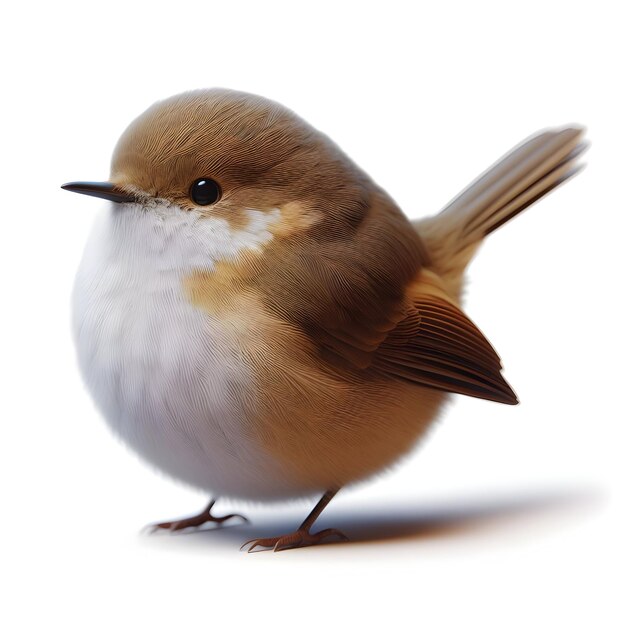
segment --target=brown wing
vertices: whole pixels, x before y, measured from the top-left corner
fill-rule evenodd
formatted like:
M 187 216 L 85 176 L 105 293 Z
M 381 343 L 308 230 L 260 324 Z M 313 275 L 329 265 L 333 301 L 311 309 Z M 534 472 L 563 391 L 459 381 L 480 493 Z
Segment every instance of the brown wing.
M 255 286 L 265 295 L 265 303 L 272 312 L 310 337 L 320 356 L 340 372 L 358 371 L 396 378 L 439 389 L 507 403 L 516 403 L 515 395 L 500 374 L 500 361 L 492 347 L 480 332 L 454 304 L 428 270 L 428 255 L 418 234 L 404 216 L 386 196 L 376 191 L 357 204 L 363 214 L 338 230 L 324 224 L 301 237 L 292 236 L 265 251 L 266 271 Z
M 446 299 L 430 295 L 420 295 L 413 303 L 406 316 L 387 337 L 385 341 L 378 347 L 372 367 L 390 376 L 443 390 L 509 404 L 517 404 L 518 400 L 513 391 L 501 375 L 501 362 L 494 349 L 480 331 L 460 309 Z
M 332 222 L 322 222 L 303 234 L 293 234 L 267 247 L 262 258 L 256 261 L 265 264 L 265 270 L 254 286 L 263 293 L 266 306 L 276 315 L 309 336 L 322 357 L 340 369 L 367 369 L 371 364 L 377 349 L 406 315 L 406 289 L 412 284 L 427 260 L 427 254 L 417 233 L 405 217 L 390 200 L 379 193 L 370 193 L 357 205 L 362 213 L 349 222 L 337 225 Z

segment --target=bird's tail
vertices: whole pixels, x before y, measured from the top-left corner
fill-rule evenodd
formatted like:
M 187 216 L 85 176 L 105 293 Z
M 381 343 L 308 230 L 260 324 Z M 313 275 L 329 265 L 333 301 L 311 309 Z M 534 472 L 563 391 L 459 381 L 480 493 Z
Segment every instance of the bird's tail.
M 581 167 L 577 162 L 577 158 L 586 146 L 582 139 L 583 129 L 578 127 L 565 127 L 560 129 L 550 129 L 531 137 L 516 147 L 486 171 L 457 196 L 437 215 L 416 221 L 415 225 L 424 240 L 431 255 L 434 268 L 458 295 L 464 270 L 485 236 L 502 225 L 578 172 Z

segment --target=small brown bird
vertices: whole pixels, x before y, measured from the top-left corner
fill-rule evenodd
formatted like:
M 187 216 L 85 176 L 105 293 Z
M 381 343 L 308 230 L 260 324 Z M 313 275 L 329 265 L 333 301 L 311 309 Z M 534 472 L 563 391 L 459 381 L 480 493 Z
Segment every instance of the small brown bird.
M 295 533 L 250 541 L 246 545 L 281 549 L 315 544 L 326 537 L 346 538 L 338 529 L 311 533 L 311 525 L 341 487 L 376 473 L 409 452 L 432 423 L 450 392 L 513 405 L 518 399 L 501 374 L 501 360 L 485 337 L 459 306 L 464 271 L 484 237 L 577 172 L 576 158 L 583 148 L 580 128 L 570 127 L 542 132 L 514 149 L 435 216 L 411 223 L 389 196 L 327 137 L 279 104 L 254 95 L 219 89 L 187 92 L 154 104 L 126 129 L 114 152 L 109 183 L 66 183 L 64 189 L 111 200 L 92 233 L 78 273 L 73 298 L 74 331 L 81 372 L 99 408 L 114 431 L 150 464 L 213 495 L 207 510 L 191 518 L 155 525 L 170 531 L 233 518 L 213 516 L 211 508 L 220 496 L 269 501 L 321 493 L 325 494 Z

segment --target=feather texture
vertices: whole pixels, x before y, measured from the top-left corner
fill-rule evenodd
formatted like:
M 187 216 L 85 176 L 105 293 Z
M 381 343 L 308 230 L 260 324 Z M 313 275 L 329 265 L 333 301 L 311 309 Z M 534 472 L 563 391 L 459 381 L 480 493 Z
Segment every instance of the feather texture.
M 587 146 L 582 140 L 583 129 L 576 127 L 566 127 L 542 132 L 524 141 L 487 170 L 458 195 L 437 215 L 413 222 L 415 227 L 424 239 L 433 261 L 433 267 L 453 285 L 453 291 L 458 294 L 465 268 L 473 256 L 484 237 L 504 224 L 576 174 L 582 168 L 577 159 Z

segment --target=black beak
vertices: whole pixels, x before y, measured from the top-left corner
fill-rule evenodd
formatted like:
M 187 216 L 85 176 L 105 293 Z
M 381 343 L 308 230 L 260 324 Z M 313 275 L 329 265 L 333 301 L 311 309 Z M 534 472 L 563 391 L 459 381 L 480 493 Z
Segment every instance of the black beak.
M 135 196 L 131 195 L 109 182 L 72 182 L 62 185 L 62 189 L 108 200 L 115 202 L 136 202 Z

